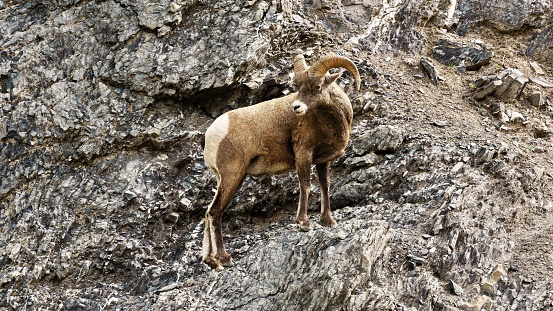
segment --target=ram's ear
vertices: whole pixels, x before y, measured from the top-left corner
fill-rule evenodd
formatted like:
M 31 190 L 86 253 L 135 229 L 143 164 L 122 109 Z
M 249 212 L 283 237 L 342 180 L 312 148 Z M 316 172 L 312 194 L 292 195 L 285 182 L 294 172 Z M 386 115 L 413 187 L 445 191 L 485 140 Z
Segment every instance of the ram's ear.
M 328 85 L 334 82 L 339 78 L 340 78 L 343 72 L 344 71 L 340 71 L 340 72 L 332 74 L 328 76 L 325 76 L 324 84 L 327 85 Z

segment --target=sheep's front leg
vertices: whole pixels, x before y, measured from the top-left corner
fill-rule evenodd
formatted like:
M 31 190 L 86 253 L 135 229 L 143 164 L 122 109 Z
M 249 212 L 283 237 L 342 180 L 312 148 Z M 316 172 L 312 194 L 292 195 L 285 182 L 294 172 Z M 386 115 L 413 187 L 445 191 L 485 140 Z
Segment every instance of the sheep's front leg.
M 329 191 L 330 185 L 330 161 L 322 164 L 317 164 L 316 167 L 317 172 L 320 186 L 321 198 L 321 209 L 320 220 L 327 226 L 332 227 L 336 225 L 336 221 L 333 217 L 330 205 Z
M 296 221 L 299 225 L 302 231 L 307 231 L 311 230 L 311 223 L 307 215 L 308 199 L 310 191 L 311 184 L 310 180 L 311 162 L 311 154 L 307 154 L 301 159 L 296 159 L 296 168 L 298 176 L 300 188 L 300 196 L 299 200 L 297 213 L 296 217 Z

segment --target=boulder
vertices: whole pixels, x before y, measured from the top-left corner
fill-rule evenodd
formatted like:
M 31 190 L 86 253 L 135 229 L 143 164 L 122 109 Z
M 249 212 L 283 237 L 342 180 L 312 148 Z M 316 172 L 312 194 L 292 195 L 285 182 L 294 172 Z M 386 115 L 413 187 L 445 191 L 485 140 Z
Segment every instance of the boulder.
M 458 68 L 462 71 L 467 70 L 477 70 L 489 63 L 493 56 L 493 52 L 486 49 L 483 44 L 481 45 L 467 45 L 458 43 L 445 39 L 444 39 L 437 42 L 436 46 L 433 47 L 431 51 L 432 57 L 441 63 L 447 66 L 454 66 Z
M 482 77 L 477 80 L 474 85 L 475 85 L 473 98 L 477 100 L 482 100 L 488 96 L 492 95 L 497 98 L 506 102 L 517 100 L 525 87 L 529 80 L 522 72 L 516 69 L 509 68 L 509 69 L 504 70 L 495 75 Z
M 543 90 L 537 87 L 533 87 L 528 90 L 526 95 L 526 99 L 531 105 L 535 107 L 539 107 L 543 105 L 544 101 L 544 94 Z
M 421 57 L 420 62 L 421 66 L 426 74 L 427 74 L 433 83 L 433 84 L 438 85 L 439 81 L 439 77 L 438 72 L 434 65 L 431 62 L 431 61 L 424 57 Z
M 404 139 L 404 135 L 402 131 L 395 126 L 382 125 L 368 131 L 352 141 L 352 148 L 355 153 L 359 155 L 363 155 L 372 152 L 393 152 L 399 149 Z
M 506 101 L 511 101 L 517 99 L 523 90 L 529 80 L 525 77 L 523 73 L 518 70 L 514 69 L 508 69 L 501 72 L 497 75 L 503 82 L 494 93 L 495 96 L 500 99 Z

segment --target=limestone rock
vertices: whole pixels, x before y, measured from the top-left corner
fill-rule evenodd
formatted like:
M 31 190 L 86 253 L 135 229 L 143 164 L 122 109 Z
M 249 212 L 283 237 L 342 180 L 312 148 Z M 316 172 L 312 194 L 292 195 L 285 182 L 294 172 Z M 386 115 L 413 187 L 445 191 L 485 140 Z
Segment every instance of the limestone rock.
M 458 23 L 455 30 L 457 34 L 464 35 L 474 27 L 479 24 L 487 24 L 503 32 L 508 32 L 520 29 L 525 25 L 532 25 L 539 26 L 545 24 L 550 14 L 547 9 L 550 5 L 545 1 L 539 1 L 535 3 L 523 2 L 512 3 L 508 6 L 510 10 L 498 10 L 496 7 L 502 3 L 492 0 L 481 1 L 475 0 L 462 0 L 457 3 L 457 10 L 455 13 Z
M 454 66 L 463 71 L 466 70 L 477 70 L 489 63 L 493 55 L 493 52 L 488 50 L 484 47 L 479 45 L 472 45 L 470 46 L 461 44 L 445 39 L 437 42 L 431 51 L 432 57 L 441 63 L 447 66 Z
M 481 100 L 490 95 L 492 95 L 497 98 L 506 102 L 511 102 L 519 99 L 520 96 L 529 80 L 521 71 L 509 68 L 500 72 L 496 75 L 492 76 L 486 76 L 479 79 L 475 82 L 475 88 L 473 97 L 477 100 Z
M 383 151 L 392 152 L 398 149 L 403 141 L 405 135 L 400 130 L 392 126 L 386 126 L 382 125 L 370 130 L 365 133 L 353 141 L 353 149 L 357 154 L 362 155 L 368 152 Z
M 421 66 L 435 85 L 438 85 L 439 81 L 439 75 L 437 70 L 433 64 L 427 59 L 423 57 L 421 57 L 420 62 Z
M 533 88 L 527 91 L 526 97 L 527 101 L 533 106 L 537 107 L 541 107 L 544 103 L 544 97 L 543 90 L 542 90 L 538 88 Z

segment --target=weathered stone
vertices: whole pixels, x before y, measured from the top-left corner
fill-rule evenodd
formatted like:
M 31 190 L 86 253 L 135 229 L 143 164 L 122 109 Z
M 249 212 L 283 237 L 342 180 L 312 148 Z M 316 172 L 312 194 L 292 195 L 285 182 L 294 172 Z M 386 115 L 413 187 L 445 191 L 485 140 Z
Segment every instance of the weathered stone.
M 529 64 L 533 71 L 536 75 L 545 75 L 545 73 L 541 67 L 540 67 L 538 63 L 533 61 L 529 61 Z
M 368 185 L 363 183 L 357 182 L 351 182 L 336 188 L 336 190 L 331 193 L 331 199 L 333 204 L 336 208 L 340 208 L 356 204 L 366 198 L 369 187 Z
M 494 76 L 488 76 L 479 78 L 475 83 L 476 91 L 474 98 L 478 100 L 481 100 L 488 96 L 493 94 L 497 98 L 506 102 L 517 101 L 529 80 L 521 71 L 509 68 L 509 69 L 504 70 Z
M 431 232 L 434 235 L 438 235 L 444 228 L 445 217 L 443 215 L 439 215 L 435 218 L 434 223 Z
M 450 280 L 449 283 L 450 289 L 452 293 L 458 296 L 463 296 L 464 292 L 463 288 L 456 283 L 452 280 Z
M 427 260 L 420 255 L 421 254 L 415 253 L 412 253 L 407 255 L 407 257 L 413 262 L 418 265 L 422 265 L 427 263 Z
M 387 151 L 392 152 L 398 149 L 403 141 L 404 134 L 396 127 L 382 125 L 368 131 L 353 141 L 353 151 L 360 155 L 363 155 L 369 152 L 382 151 Z
M 530 77 L 530 81 L 539 85 L 543 87 L 549 88 L 553 88 L 553 83 L 550 82 L 544 79 L 545 78 Z
M 515 123 L 521 123 L 525 121 L 525 120 L 524 116 L 520 113 L 516 111 L 509 111 L 508 113 L 509 121 Z
M 531 105 L 535 107 L 539 107 L 543 105 L 544 102 L 543 93 L 544 92 L 539 89 L 533 89 L 527 92 L 526 98 Z
M 0 219 L 0 310 L 38 309 L 87 310 L 123 309 L 140 310 L 250 310 L 273 309 L 298 310 L 445 310 L 467 305 L 479 309 L 543 309 L 551 305 L 549 257 L 529 258 L 548 249 L 550 178 L 547 154 L 536 153 L 548 150 L 548 120 L 528 131 L 487 133 L 474 126 L 480 117 L 455 90 L 459 82 L 451 80 L 429 90 L 411 78 L 421 73 L 417 61 L 403 67 L 404 51 L 416 60 L 431 47 L 426 44 L 436 25 L 451 32 L 472 29 L 466 18 L 480 13 L 482 27 L 505 22 L 488 15 L 510 16 L 522 4 L 502 1 L 501 11 L 488 9 L 497 1 L 479 2 L 484 12 L 466 9 L 475 1 L 357 1 L 327 2 L 261 1 L 76 1 L 0 1 Z M 310 233 L 299 233 L 293 219 L 298 198 L 296 174 L 246 178 L 225 217 L 236 266 L 218 274 L 203 266 L 201 248 L 204 216 L 214 192 L 217 177 L 202 163 L 202 133 L 219 113 L 295 91 L 290 63 L 299 48 L 311 59 L 330 52 L 351 57 L 361 72 L 364 98 L 355 103 L 354 131 L 344 157 L 332 164 L 331 204 L 339 226 L 324 228 L 317 218 L 320 204 L 318 181 L 314 175 L 310 211 L 314 228 Z M 523 10 L 515 19 L 525 18 L 526 32 L 509 37 L 502 50 L 537 44 L 533 55 L 548 73 L 551 26 L 539 24 L 551 16 L 548 3 L 534 0 L 534 14 Z M 479 287 L 499 261 L 514 267 L 490 288 L 490 297 Z M 452 296 L 446 286 L 450 279 L 465 287 L 463 297 Z M 505 63 L 523 64 L 527 61 L 507 54 Z M 528 106 L 524 116 L 533 116 L 543 112 Z M 526 248 L 520 237 L 526 238 L 540 247 Z M 489 29 L 473 34 L 478 37 L 494 31 Z M 438 36 L 451 36 L 442 30 Z
M 439 81 L 439 75 L 437 70 L 429 60 L 424 57 L 421 57 L 420 62 L 421 65 L 424 70 L 431 80 L 435 85 L 438 85 Z
M 464 164 L 463 162 L 459 162 L 451 169 L 451 173 L 453 174 L 457 174 L 462 168 Z
M 490 105 L 490 109 L 493 115 L 494 115 L 498 116 L 500 120 L 504 120 L 505 116 L 507 119 L 505 122 L 509 122 L 508 121 L 508 117 L 506 113 L 505 104 L 502 102 L 495 102 Z
M 368 93 L 367 93 L 360 96 L 353 100 L 352 105 L 353 110 L 355 115 L 357 115 L 363 112 L 366 112 L 365 106 L 369 105 L 371 104 L 373 99 L 374 99 L 372 95 Z
M 476 93 L 472 96 L 477 100 L 481 100 L 492 94 L 494 92 L 501 86 L 503 82 L 500 80 L 492 80 L 492 81 L 476 90 Z
M 378 160 L 378 156 L 373 153 L 369 153 L 365 155 L 360 157 L 349 158 L 346 160 L 346 164 L 352 167 L 359 167 L 368 166 L 373 164 Z
M 431 124 L 437 127 L 438 127 L 442 128 L 447 126 L 448 125 L 446 121 L 439 120 L 435 120 L 431 122 Z
M 453 66 L 468 70 L 478 70 L 483 66 L 488 64 L 494 53 L 481 46 L 477 45 L 470 46 L 464 45 L 448 40 L 441 40 L 431 49 L 432 57 L 441 63 L 447 66 Z
M 516 70 L 513 70 L 505 75 L 502 79 L 503 83 L 495 92 L 495 96 L 502 100 L 507 101 L 511 101 L 518 98 L 522 92 L 527 82 L 529 81 L 528 78 L 524 77 L 522 73 Z
M 497 173 L 506 169 L 506 165 L 504 161 L 499 160 L 495 160 L 492 164 L 490 168 L 490 169 L 493 173 Z
M 531 42 L 526 50 L 526 55 L 533 58 L 534 60 L 538 60 L 545 64 L 553 65 L 553 61 L 550 56 L 550 52 L 549 50 L 553 41 L 553 25 L 549 25 L 539 33 Z M 541 1 L 540 1 L 537 8 L 541 8 L 545 7 Z M 549 16 L 551 19 L 551 12 L 549 12 Z

